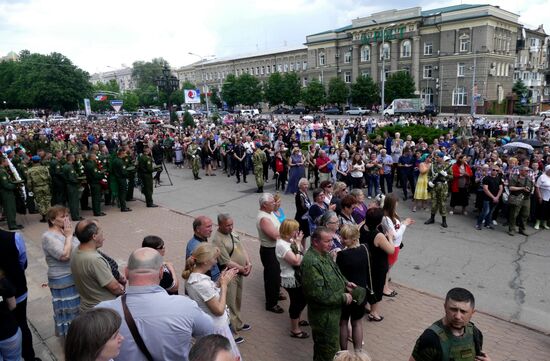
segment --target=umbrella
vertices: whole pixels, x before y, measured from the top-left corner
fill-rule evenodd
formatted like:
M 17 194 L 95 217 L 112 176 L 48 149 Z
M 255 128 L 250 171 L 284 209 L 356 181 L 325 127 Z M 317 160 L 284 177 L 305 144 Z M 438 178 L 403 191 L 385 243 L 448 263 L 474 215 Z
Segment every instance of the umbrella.
M 542 142 L 540 140 L 534 139 L 523 139 L 516 141 L 519 142 L 524 143 L 532 146 L 533 147 L 540 147 L 542 146 Z
M 306 115 L 305 117 L 304 115 L 302 119 L 305 120 L 311 121 L 314 120 L 314 117 L 310 115 Z
M 165 128 L 172 129 L 173 129 L 173 130 L 177 128 L 173 125 L 167 124 L 166 124 L 161 125 Z
M 530 152 L 531 152 L 535 149 L 529 144 L 528 144 L 521 142 L 510 142 L 512 143 L 508 143 L 503 146 L 504 149 L 514 149 L 518 148 L 525 149 Z

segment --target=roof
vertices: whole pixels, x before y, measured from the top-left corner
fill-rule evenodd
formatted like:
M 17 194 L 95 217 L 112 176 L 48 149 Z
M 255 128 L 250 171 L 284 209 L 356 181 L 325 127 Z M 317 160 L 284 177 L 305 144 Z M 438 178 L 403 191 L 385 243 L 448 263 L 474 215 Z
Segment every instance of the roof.
M 307 36 L 313 36 L 325 34 L 332 33 L 334 32 L 335 33 L 346 31 L 352 28 L 352 26 L 351 24 L 340 28 L 325 31 L 309 35 Z
M 463 5 L 458 5 L 450 6 L 439 8 L 422 11 L 421 14 L 423 16 L 430 16 L 439 13 L 445 13 L 463 10 L 479 7 L 487 6 L 490 4 L 461 4 Z
M 303 50 L 307 50 L 307 47 L 303 45 L 297 46 L 292 46 L 275 49 L 266 50 L 249 53 L 224 57 L 216 58 L 202 62 L 196 64 L 214 64 L 220 62 L 245 59 L 246 58 L 250 58 L 263 56 L 273 54 Z

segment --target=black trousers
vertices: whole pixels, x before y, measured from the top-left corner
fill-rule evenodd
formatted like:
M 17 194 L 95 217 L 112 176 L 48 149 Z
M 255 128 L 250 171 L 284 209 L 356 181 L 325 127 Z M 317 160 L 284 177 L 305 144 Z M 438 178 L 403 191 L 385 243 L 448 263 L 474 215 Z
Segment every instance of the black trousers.
M 290 299 L 289 314 L 291 319 L 299 319 L 301 314 L 301 313 L 307 304 L 305 297 L 303 294 L 302 286 L 294 288 L 285 288 L 288 294 Z
M 15 311 L 15 315 L 20 328 L 22 333 L 22 353 L 23 359 L 28 360 L 34 360 L 35 356 L 33 345 L 32 334 L 28 326 L 26 313 L 27 307 L 27 298 L 16 305 Z
M 260 249 L 260 254 L 261 262 L 264 268 L 263 276 L 264 280 L 264 287 L 266 303 L 265 305 L 267 310 L 277 305 L 279 296 L 280 286 L 280 265 L 276 257 L 275 247 L 269 248 L 261 246 Z
M 247 174 L 245 160 L 246 160 L 245 158 L 242 162 L 240 161 L 236 161 L 234 165 L 235 165 L 235 169 L 237 180 L 241 181 L 240 180 L 240 176 L 242 172 L 243 180 L 246 181 L 246 176 Z
M 409 185 L 412 193 L 412 197 L 414 197 L 415 189 L 415 183 L 414 176 L 412 172 L 401 171 L 400 173 L 401 179 L 401 184 L 403 191 L 404 197 L 408 197 L 408 187 Z

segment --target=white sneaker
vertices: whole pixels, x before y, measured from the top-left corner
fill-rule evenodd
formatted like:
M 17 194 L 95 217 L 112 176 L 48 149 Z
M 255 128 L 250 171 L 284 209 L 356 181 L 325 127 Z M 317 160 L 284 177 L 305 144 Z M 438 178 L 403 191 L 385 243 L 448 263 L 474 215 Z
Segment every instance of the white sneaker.
M 452 215 L 455 213 L 451 210 L 450 212 L 449 210 L 449 214 Z
M 498 225 L 498 222 L 496 220 L 494 220 L 492 221 L 493 225 L 496 225 L 494 226 Z

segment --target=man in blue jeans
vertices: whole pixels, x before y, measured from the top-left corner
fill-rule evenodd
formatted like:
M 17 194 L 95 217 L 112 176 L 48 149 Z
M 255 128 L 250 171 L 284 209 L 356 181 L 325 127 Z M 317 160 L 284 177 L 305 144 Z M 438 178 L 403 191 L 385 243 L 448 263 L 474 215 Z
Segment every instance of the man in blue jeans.
M 486 227 L 493 229 L 492 220 L 492 215 L 495 208 L 498 204 L 503 191 L 503 183 L 499 173 L 500 168 L 496 164 L 492 165 L 490 174 L 482 179 L 483 199 L 483 203 L 482 210 L 477 219 L 476 230 L 482 230 L 482 222 L 484 222 Z

